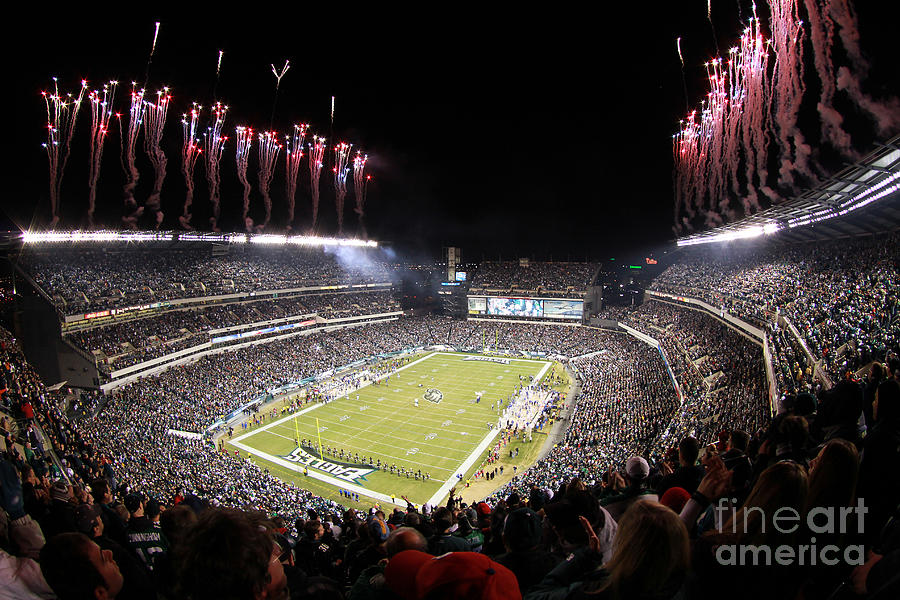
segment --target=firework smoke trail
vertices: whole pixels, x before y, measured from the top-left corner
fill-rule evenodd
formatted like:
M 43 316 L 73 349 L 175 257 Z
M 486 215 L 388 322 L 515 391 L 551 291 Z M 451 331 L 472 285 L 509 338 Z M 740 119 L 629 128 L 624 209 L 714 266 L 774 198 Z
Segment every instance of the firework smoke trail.
M 308 124 L 293 125 L 293 132 L 291 136 L 285 136 L 285 145 L 286 158 L 285 162 L 286 168 L 286 188 L 288 204 L 288 213 L 287 228 L 289 232 L 292 228 L 295 212 L 295 204 L 298 174 L 301 160 L 303 156 L 303 147 L 305 139 L 309 126 Z
M 228 107 L 217 101 L 213 106 L 212 113 L 214 118 L 212 124 L 203 135 L 203 150 L 205 154 L 205 164 L 212 214 L 210 218 L 210 223 L 212 231 L 219 231 L 217 224 L 220 214 L 220 163 L 227 137 L 222 135 L 222 131 Z
M 338 219 L 338 235 L 342 235 L 343 229 L 343 223 L 344 201 L 347 193 L 346 184 L 349 169 L 347 165 L 352 145 L 341 142 L 335 148 L 335 167 L 333 168 L 335 189 L 335 200 Z
M 96 90 L 89 93 L 92 115 L 92 123 L 90 139 L 91 155 L 90 163 L 89 186 L 88 227 L 94 228 L 93 216 L 95 211 L 96 193 L 96 186 L 98 181 L 103 150 L 103 145 L 107 135 L 112 111 L 117 83 L 116 81 L 111 81 L 103 86 L 102 91 Z
M 821 118 L 821 128 L 823 139 L 827 141 L 836 149 L 847 157 L 854 158 L 858 155 L 852 148 L 850 135 L 843 129 L 843 118 L 833 106 L 833 100 L 835 92 L 835 75 L 832 60 L 832 51 L 834 32 L 834 24 L 826 15 L 825 0 L 805 0 L 805 5 L 809 19 L 809 29 L 814 52 L 814 64 L 821 83 L 821 89 L 817 109 Z
M 243 199 L 243 210 L 242 217 L 247 231 L 252 233 L 253 227 L 253 222 L 249 215 L 249 205 L 251 188 L 247 176 L 247 172 L 249 156 L 252 144 L 253 130 L 247 127 L 240 126 L 236 128 L 236 156 L 237 172 L 238 178 L 244 188 Z
M 156 21 L 155 26 L 155 30 L 151 47 L 151 50 L 148 59 L 145 72 L 144 88 L 148 87 L 149 81 L 150 71 L 160 28 L 161 23 Z
M 54 93 L 42 92 L 47 111 L 47 142 L 42 145 L 48 153 L 51 214 L 51 220 L 50 227 L 55 227 L 59 220 L 59 203 L 62 179 L 70 151 L 71 140 L 73 135 L 79 109 L 88 83 L 82 79 L 80 91 L 76 97 L 69 93 L 64 97 L 59 94 L 58 81 L 54 76 Z
M 888 136 L 896 132 L 900 125 L 900 101 L 895 97 L 881 102 L 862 92 L 860 82 L 865 79 L 869 69 L 868 61 L 864 57 L 859 46 L 859 31 L 856 16 L 847 0 L 830 0 L 829 5 L 830 15 L 837 25 L 842 44 L 852 64 L 852 69 L 842 66 L 837 71 L 837 88 L 847 93 L 851 100 L 863 111 L 869 114 L 874 120 L 879 135 Z
M 681 75 L 682 79 L 685 103 L 685 112 L 689 112 L 689 103 L 685 72 L 684 69 L 685 66 L 681 48 L 681 37 L 677 37 L 676 44 L 677 50 L 681 65 Z
M 202 107 L 194 101 L 190 115 L 184 113 L 182 120 L 183 140 L 181 169 L 185 179 L 186 187 L 186 197 L 182 215 L 178 217 L 183 228 L 192 230 L 191 221 L 192 215 L 189 211 L 193 201 L 194 185 L 194 170 L 197 159 L 201 153 L 200 142 L 197 136 L 197 125 Z
M 772 76 L 773 81 L 772 94 L 773 116 L 781 160 L 778 182 L 780 186 L 793 189 L 795 185 L 795 172 L 804 176 L 815 182 L 817 178 L 810 162 L 812 150 L 797 124 L 800 107 L 805 94 L 803 58 L 803 27 L 799 18 L 796 0 L 770 0 L 770 27 L 775 60 Z
M 716 56 L 718 56 L 720 52 L 719 51 L 717 36 L 711 14 L 711 0 L 707 0 L 707 15 L 708 21 L 710 25 L 713 39 L 716 51 Z
M 365 174 L 365 168 L 367 161 L 367 155 L 363 154 L 358 150 L 353 160 L 353 169 L 354 191 L 356 205 L 355 212 L 357 213 L 361 230 L 364 238 L 367 237 L 363 220 L 367 184 L 371 177 Z
M 319 185 L 320 175 L 323 165 L 324 153 L 326 145 L 326 138 L 313 135 L 312 141 L 309 145 L 309 165 L 311 184 L 312 210 L 312 223 L 311 230 L 314 234 L 316 229 L 320 196 L 319 193 Z
M 259 182 L 259 188 L 263 198 L 265 210 L 265 218 L 263 223 L 257 226 L 257 231 L 262 231 L 270 224 L 272 204 L 270 194 L 270 188 L 278 155 L 282 147 L 278 142 L 277 134 L 273 131 L 267 131 L 259 135 L 259 149 L 258 149 L 260 165 L 258 174 Z
M 155 176 L 153 188 L 145 204 L 145 210 L 150 210 L 154 215 L 157 229 L 162 222 L 164 216 L 161 210 L 161 192 L 166 173 L 167 159 L 160 146 L 171 96 L 168 92 L 168 87 L 157 92 L 157 103 L 145 102 L 146 106 L 144 124 L 145 128 L 144 145 L 146 151 L 154 168 Z
M 135 158 L 137 140 L 143 123 L 145 109 L 144 96 L 144 90 L 136 90 L 136 83 L 132 82 L 131 102 L 129 113 L 129 121 L 127 134 L 123 140 L 122 147 L 126 169 L 126 181 L 123 191 L 125 207 L 125 213 L 123 217 L 123 223 L 133 229 L 137 229 L 137 220 L 143 213 L 143 207 L 138 207 L 134 194 L 139 178 L 139 172 L 136 165 Z

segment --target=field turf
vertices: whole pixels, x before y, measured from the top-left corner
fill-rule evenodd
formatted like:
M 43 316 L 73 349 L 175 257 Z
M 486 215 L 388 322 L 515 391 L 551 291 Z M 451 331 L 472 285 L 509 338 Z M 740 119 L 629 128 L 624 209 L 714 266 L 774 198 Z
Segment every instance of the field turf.
M 439 502 L 456 483 L 456 475 L 470 470 L 496 435 L 500 401 L 507 402 L 523 378 L 543 376 L 551 364 L 545 361 L 510 358 L 509 364 L 465 359 L 473 355 L 451 353 L 429 353 L 412 361 L 386 378 L 325 404 L 308 404 L 297 412 L 235 437 L 229 444 L 246 453 L 281 479 L 292 480 L 318 494 L 333 497 L 334 487 L 359 493 L 361 505 L 377 501 L 404 504 L 399 498 L 405 494 L 414 503 Z M 383 469 L 369 472 L 365 464 L 369 458 L 431 476 L 426 480 L 395 474 Z M 327 452 L 319 456 L 319 440 L 322 447 L 344 452 L 344 459 Z M 312 442 L 301 452 L 297 450 L 297 435 Z M 439 390 L 440 402 L 426 400 L 426 395 L 436 400 L 437 394 L 428 390 Z M 476 392 L 482 392 L 481 401 L 476 403 Z

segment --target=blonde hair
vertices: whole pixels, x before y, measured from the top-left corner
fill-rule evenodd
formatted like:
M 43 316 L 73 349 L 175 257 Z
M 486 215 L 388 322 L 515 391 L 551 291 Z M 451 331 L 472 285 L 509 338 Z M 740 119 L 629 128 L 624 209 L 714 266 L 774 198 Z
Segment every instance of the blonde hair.
M 615 539 L 613 555 L 605 567 L 610 575 L 594 593 L 610 589 L 616 597 L 625 598 L 650 595 L 671 585 L 678 584 L 690 567 L 690 544 L 687 529 L 679 517 L 670 509 L 657 502 L 641 500 L 632 504 L 619 521 Z

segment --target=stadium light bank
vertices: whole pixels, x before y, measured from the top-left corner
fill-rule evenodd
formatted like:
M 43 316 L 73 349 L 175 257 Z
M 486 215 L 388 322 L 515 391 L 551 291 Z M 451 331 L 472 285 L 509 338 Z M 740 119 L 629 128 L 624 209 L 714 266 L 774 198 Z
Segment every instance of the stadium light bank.
M 347 238 L 332 238 L 312 236 L 291 236 L 267 234 L 224 233 L 158 232 L 102 231 L 73 231 L 69 232 L 47 231 L 27 231 L 22 233 L 21 238 L 24 244 L 60 243 L 75 242 L 79 243 L 88 242 L 104 243 L 113 242 L 210 242 L 242 244 L 248 243 L 263 245 L 296 245 L 314 247 L 344 246 L 357 247 L 378 247 L 378 241 Z
M 834 207 L 824 208 L 806 215 L 788 219 L 782 223 L 773 222 L 760 226 L 750 226 L 730 229 L 717 233 L 713 231 L 703 234 L 698 234 L 677 240 L 679 247 L 744 239 L 773 234 L 784 229 L 800 227 L 840 217 L 900 191 L 900 185 L 897 181 L 900 177 L 900 173 L 894 172 L 878 182 L 851 196 L 845 201 Z

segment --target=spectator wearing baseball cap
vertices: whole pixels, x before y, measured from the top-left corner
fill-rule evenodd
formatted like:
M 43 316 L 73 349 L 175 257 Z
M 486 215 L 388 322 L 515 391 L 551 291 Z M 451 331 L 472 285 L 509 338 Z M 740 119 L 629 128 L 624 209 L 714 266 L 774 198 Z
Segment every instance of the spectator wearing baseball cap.
M 131 516 L 127 528 L 127 535 L 130 546 L 143 561 L 147 568 L 152 571 L 154 567 L 155 556 L 164 553 L 168 550 L 168 542 L 158 523 L 151 520 L 145 513 L 145 509 L 150 500 L 138 493 L 131 493 L 125 497 L 124 504 Z
M 648 488 L 650 469 L 646 460 L 638 456 L 631 456 L 626 462 L 624 485 L 624 489 L 618 490 L 603 500 L 602 504 L 617 522 L 631 505 L 638 500 L 646 500 L 658 502 L 659 498 L 655 491 Z
M 507 551 L 494 559 L 511 570 L 516 577 L 523 596 L 559 563 L 559 558 L 540 548 L 542 537 L 542 518 L 530 508 L 524 507 L 512 511 L 506 518 L 502 534 L 503 543 Z

